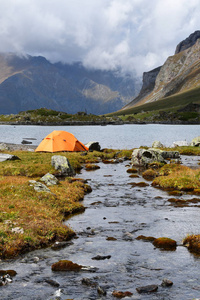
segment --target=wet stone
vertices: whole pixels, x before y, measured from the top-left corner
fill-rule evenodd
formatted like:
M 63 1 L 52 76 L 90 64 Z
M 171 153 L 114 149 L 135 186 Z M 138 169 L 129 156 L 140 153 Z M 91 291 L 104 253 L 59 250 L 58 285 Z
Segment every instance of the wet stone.
M 101 260 L 110 259 L 111 257 L 111 255 L 104 256 L 98 255 L 94 257 L 93 256 L 92 260 Z
M 169 287 L 173 285 L 173 282 L 168 279 L 164 278 L 161 284 L 162 287 Z
M 97 291 L 99 295 L 104 295 L 105 297 L 107 293 L 103 287 L 99 286 L 97 287 Z
M 120 291 L 113 291 L 112 295 L 117 298 L 121 298 L 130 297 L 134 294 L 128 291 L 124 292 Z
M 0 276 L 10 275 L 8 276 L 12 277 L 16 276 L 17 272 L 14 270 L 0 270 Z
M 63 241 L 65 242 L 55 242 L 54 246 L 53 244 L 51 248 L 53 250 L 59 250 L 68 246 L 73 245 L 73 242 L 67 242 Z
M 137 287 L 136 289 L 138 293 L 149 293 L 156 292 L 158 289 L 158 285 L 149 285 L 145 286 Z
M 59 287 L 60 285 L 57 281 L 50 279 L 46 279 L 45 282 L 54 287 Z
M 89 286 L 94 287 L 98 286 L 97 285 L 97 283 L 92 280 L 88 278 L 82 278 L 82 282 L 81 280 L 82 284 Z
M 0 277 L 0 286 L 3 286 L 8 284 L 12 282 L 12 279 L 10 275 L 8 274 L 5 275 Z

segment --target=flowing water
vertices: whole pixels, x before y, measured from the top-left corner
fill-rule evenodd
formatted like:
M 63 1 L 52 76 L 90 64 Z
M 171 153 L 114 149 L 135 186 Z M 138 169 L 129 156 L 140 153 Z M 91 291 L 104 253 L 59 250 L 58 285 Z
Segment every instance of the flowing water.
M 13 269 L 17 271 L 17 275 L 13 278 L 13 282 L 0 288 L 0 299 L 8 300 L 15 299 L 25 300 L 64 299 L 84 300 L 89 299 L 115 299 L 112 295 L 113 290 L 130 291 L 133 295 L 125 299 L 149 299 L 170 300 L 175 299 L 188 300 L 200 297 L 200 278 L 199 274 L 200 264 L 200 257 L 191 254 L 185 247 L 181 246 L 181 241 L 187 234 L 200 233 L 200 209 L 197 204 L 186 207 L 175 207 L 170 205 L 168 193 L 152 187 L 150 182 L 144 180 L 141 176 L 137 178 L 130 178 L 127 172 L 127 162 L 116 164 L 107 164 L 99 163 L 100 169 L 95 171 L 88 172 L 84 170 L 77 176 L 86 179 L 94 191 L 84 197 L 85 212 L 75 216 L 66 221 L 78 234 L 68 246 L 60 250 L 44 249 L 32 252 L 16 260 L 1 262 L 1 269 Z M 151 242 L 145 242 L 135 238 L 140 235 L 159 237 L 165 236 L 176 240 L 179 245 L 175 251 L 164 251 L 154 248 Z M 51 272 L 51 265 L 61 259 L 66 259 L 85 266 L 96 267 L 96 271 L 66 272 Z M 159 286 L 157 292 L 150 294 L 137 294 L 136 287 L 154 284 Z M 91 280 L 108 293 L 105 297 L 97 292 L 97 285 L 86 285 L 82 283 L 83 278 Z M 185 164 L 196 167 L 199 157 L 182 157 Z M 133 187 L 128 183 L 144 181 L 150 185 L 144 187 Z M 174 281 L 172 287 L 162 287 L 161 283 L 164 278 Z M 93 260 L 98 255 L 108 257 L 103 260 Z M 60 287 L 50 285 L 48 279 L 58 283 Z M 181 199 L 192 198 L 188 195 L 182 195 Z

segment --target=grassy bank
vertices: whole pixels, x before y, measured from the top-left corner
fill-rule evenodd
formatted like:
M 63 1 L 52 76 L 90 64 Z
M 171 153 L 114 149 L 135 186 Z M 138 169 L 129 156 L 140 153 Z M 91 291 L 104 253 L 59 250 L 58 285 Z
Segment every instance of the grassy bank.
M 88 188 L 82 181 L 72 180 L 69 178 L 60 181 L 58 185 L 49 187 L 51 193 L 43 192 L 35 192 L 34 188 L 28 183 L 30 179 L 38 180 L 48 172 L 55 175 L 57 171 L 51 167 L 51 157 L 56 154 L 46 153 L 39 153 L 24 151 L 13 151 L 9 153 L 17 156 L 21 159 L 19 160 L 1 162 L 0 177 L 0 258 L 6 258 L 15 257 L 22 253 L 50 245 L 56 241 L 68 240 L 74 235 L 73 231 L 62 223 L 65 217 L 85 210 L 81 202 Z M 67 157 L 75 170 L 78 171 L 86 164 L 91 163 L 96 163 L 101 159 L 109 159 L 115 157 L 117 152 L 117 156 L 131 155 L 131 151 L 120 152 L 109 150 L 102 152 L 93 152 L 83 156 L 81 153 L 57 153 Z

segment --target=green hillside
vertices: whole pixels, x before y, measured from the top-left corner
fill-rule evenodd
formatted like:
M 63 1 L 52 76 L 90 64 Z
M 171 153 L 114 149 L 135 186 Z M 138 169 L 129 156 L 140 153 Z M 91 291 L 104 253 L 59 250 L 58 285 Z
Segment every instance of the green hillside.
M 135 107 L 129 109 L 121 110 L 111 114 L 109 114 L 106 116 L 119 115 L 117 116 L 124 115 L 135 114 L 143 112 L 152 111 L 162 110 L 165 111 L 176 111 L 186 106 L 191 103 L 195 103 L 200 104 L 200 88 L 195 88 L 183 93 L 176 94 L 172 96 L 167 97 L 160 100 Z

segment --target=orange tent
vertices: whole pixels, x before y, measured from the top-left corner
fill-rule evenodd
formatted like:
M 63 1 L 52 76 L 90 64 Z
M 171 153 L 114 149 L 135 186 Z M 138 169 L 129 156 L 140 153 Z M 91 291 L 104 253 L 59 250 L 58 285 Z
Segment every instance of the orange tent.
M 68 132 L 64 131 L 56 131 L 56 130 L 51 133 L 45 137 L 35 150 L 37 152 L 51 152 L 70 151 L 88 151 L 88 149 L 86 146 L 76 139 L 74 135 Z

